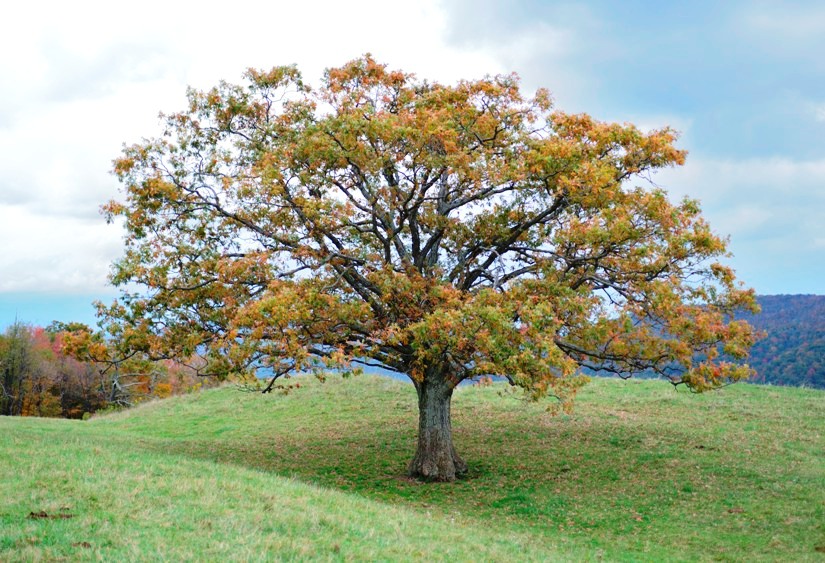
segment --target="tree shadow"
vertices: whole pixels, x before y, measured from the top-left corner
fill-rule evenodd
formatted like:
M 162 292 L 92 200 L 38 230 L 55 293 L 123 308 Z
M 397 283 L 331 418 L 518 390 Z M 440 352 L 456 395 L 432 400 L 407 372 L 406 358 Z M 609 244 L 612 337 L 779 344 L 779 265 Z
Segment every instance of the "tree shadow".
M 455 444 L 470 467 L 467 475 L 453 483 L 422 483 L 406 476 L 406 468 L 415 450 L 415 429 L 413 423 L 400 415 L 356 431 L 344 432 L 332 422 L 307 424 L 300 432 L 263 433 L 252 439 L 223 438 L 173 440 L 149 439 L 142 446 L 151 450 L 259 470 L 393 504 L 401 503 L 415 508 L 488 518 L 500 518 L 538 527 L 572 521 L 593 522 L 586 507 L 588 499 L 645 497 L 644 504 L 668 504 L 672 499 L 649 494 L 669 484 L 675 454 L 666 452 L 673 443 L 690 438 L 674 430 L 665 432 L 664 448 L 651 447 L 645 432 L 622 420 L 558 419 L 543 425 L 488 409 L 483 412 L 456 409 Z

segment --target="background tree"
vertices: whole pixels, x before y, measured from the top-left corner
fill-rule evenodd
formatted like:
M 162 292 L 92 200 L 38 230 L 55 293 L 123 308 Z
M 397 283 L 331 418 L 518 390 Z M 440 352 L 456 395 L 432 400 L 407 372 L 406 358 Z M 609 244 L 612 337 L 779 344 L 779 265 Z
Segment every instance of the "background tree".
M 167 397 L 215 384 L 214 379 L 200 377 L 197 368 L 174 361 L 152 361 L 145 353 L 133 350 L 125 351 L 120 345 L 132 345 L 131 341 L 115 335 L 93 330 L 84 324 L 55 322 L 45 328 L 35 327 L 17 321 L 0 336 L 0 415 L 81 418 L 105 407 L 126 407 L 153 398 Z M 189 360 L 197 365 L 198 357 Z
M 39 368 L 36 355 L 33 349 L 31 330 L 29 326 L 16 320 L 13 324 L 9 326 L 0 338 L 0 415 L 14 416 L 23 414 L 27 392 L 31 389 L 32 381 L 35 377 Z
M 47 416 L 54 417 L 63 415 L 62 398 L 63 390 L 58 369 L 58 359 L 49 336 L 44 329 L 31 326 L 16 320 L 0 338 L 0 414 L 15 416 Z
M 25 333 L 25 337 L 28 341 L 31 358 L 25 384 L 22 390 L 22 409 L 19 414 L 26 416 L 60 417 L 62 413 L 61 397 L 62 393 L 60 385 L 61 374 L 57 370 L 57 355 L 53 349 L 51 340 L 47 332 L 41 327 L 32 327 Z
M 720 355 L 743 358 L 755 337 L 748 323 L 730 320 L 735 309 L 755 307 L 752 293 L 737 286 L 732 270 L 715 261 L 726 254 L 725 241 L 711 232 L 694 200 L 673 204 L 660 189 L 632 185 L 659 168 L 683 163 L 685 154 L 674 147 L 675 133 L 669 129 L 648 132 L 553 110 L 545 90 L 525 98 L 515 76 L 496 76 L 449 86 L 420 80 L 409 74 L 390 70 L 367 56 L 327 72 L 319 90 L 309 89 L 293 66 L 247 72 L 245 85 L 222 84 L 206 92 L 189 90 L 187 110 L 166 117 L 165 135 L 125 148 L 114 169 L 124 187 L 124 199 L 104 206 L 110 220 L 124 219 L 126 253 L 115 265 L 111 282 L 124 288 L 122 299 L 104 311 L 103 322 L 116 329 L 129 347 L 155 357 L 186 357 L 203 350 L 213 374 L 271 369 L 269 391 L 277 378 L 294 370 L 325 366 L 381 365 L 407 374 L 419 393 L 419 443 L 409 473 L 428 479 L 451 480 L 467 469 L 452 444 L 449 398 L 460 381 L 483 375 L 501 375 L 536 398 L 552 394 L 566 407 L 585 379 L 578 371 L 581 366 L 627 376 L 647 369 L 699 391 L 749 376 L 749 368 L 720 360 Z
M 153 396 L 156 384 L 165 379 L 166 367 L 163 363 L 150 360 L 119 332 L 114 335 L 92 329 L 79 323 L 61 327 L 57 335 L 61 351 L 74 361 L 80 363 L 93 371 L 95 375 L 97 392 L 106 406 L 117 407 L 130 407 Z M 124 344 L 134 349 L 124 351 Z M 163 396 L 169 396 L 164 391 Z

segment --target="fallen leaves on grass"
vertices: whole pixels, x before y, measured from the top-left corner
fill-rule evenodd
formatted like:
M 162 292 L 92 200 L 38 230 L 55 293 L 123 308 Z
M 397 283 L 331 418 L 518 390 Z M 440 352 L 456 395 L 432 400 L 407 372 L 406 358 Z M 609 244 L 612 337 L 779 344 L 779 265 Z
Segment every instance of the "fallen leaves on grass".
M 43 510 L 35 512 L 34 511 L 30 512 L 27 518 L 30 519 L 69 519 L 75 516 L 72 514 L 63 512 L 55 514 L 49 514 Z
M 92 548 L 92 544 L 86 541 L 81 541 L 83 542 L 78 542 L 72 543 L 72 547 Z

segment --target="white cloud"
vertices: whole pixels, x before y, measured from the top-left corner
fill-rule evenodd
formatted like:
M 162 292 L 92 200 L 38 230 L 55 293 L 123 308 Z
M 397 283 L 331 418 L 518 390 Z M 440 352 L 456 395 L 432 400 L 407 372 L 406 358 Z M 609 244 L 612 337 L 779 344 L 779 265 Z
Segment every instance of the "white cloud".
M 691 157 L 683 168 L 663 170 L 654 177 L 656 184 L 668 190 L 674 200 L 686 196 L 699 199 L 705 216 L 717 233 L 730 236 L 732 250 L 735 256 L 733 263 L 745 281 L 760 280 L 757 290 L 762 293 L 822 292 L 825 288 L 820 276 L 825 266 L 825 248 L 821 243 L 825 220 L 825 159 L 802 161 L 780 158 L 729 160 Z
M 182 109 L 186 84 L 207 89 L 221 79 L 237 82 L 245 68 L 297 63 L 309 83 L 318 84 L 322 70 L 369 52 L 390 65 L 445 82 L 516 70 L 527 88 L 548 86 L 564 111 L 593 111 L 622 84 L 601 84 L 602 77 L 588 67 L 587 61 L 622 60 L 629 46 L 583 4 L 543 4 L 541 17 L 534 17 L 531 5 L 512 6 L 499 1 L 427 0 L 395 8 L 380 0 L 272 3 L 249 0 L 192 3 L 149 0 L 136 4 L 84 0 L 15 2 L 4 8 L 4 33 L 0 35 L 0 77 L 0 155 L 0 292 L 48 290 L 80 291 L 103 287 L 109 262 L 119 254 L 121 230 L 106 225 L 96 212 L 100 204 L 117 195 L 117 182 L 108 172 L 122 145 L 159 132 L 158 112 Z M 675 193 L 699 196 L 715 229 L 730 234 L 738 263 L 778 269 L 790 267 L 805 252 L 824 263 L 821 229 L 825 221 L 825 161 L 778 159 L 736 161 L 690 157 L 684 169 L 667 171 L 654 178 Z M 825 9 L 778 7 L 760 3 L 743 13 L 739 31 L 753 44 L 798 54 L 807 48 L 804 60 L 817 64 L 810 46 L 822 43 Z M 632 121 L 645 130 L 670 125 L 685 133 L 680 145 L 689 146 L 694 117 L 664 108 L 661 114 L 595 115 L 604 120 Z M 820 103 L 803 110 L 825 122 L 825 107 Z
M 0 292 L 34 292 L 61 291 L 73 293 L 91 293 L 104 291 L 110 262 L 119 254 L 121 229 L 101 221 L 91 221 L 69 217 L 47 217 L 19 207 L 0 205 L 0 239 L 3 245 L 3 251 L 0 255 Z
M 820 2 L 757 2 L 748 4 L 735 12 L 739 14 L 738 21 L 731 22 L 731 31 L 736 37 L 738 43 L 754 53 L 759 53 L 763 60 L 764 68 L 769 69 L 772 65 L 771 61 L 782 60 L 793 66 L 804 70 L 809 76 L 818 74 L 825 70 L 825 60 L 821 57 L 825 46 L 825 6 Z
M 317 84 L 325 67 L 336 66 L 371 51 L 378 60 L 434 80 L 449 81 L 500 71 L 489 55 L 444 44 L 446 20 L 441 7 L 433 0 L 406 5 L 402 14 L 378 0 L 272 3 L 247 0 L 190 3 L 149 0 L 136 4 L 81 0 L 77 2 L 18 2 L 4 8 L 4 33 L 0 35 L 0 72 L 4 86 L 0 90 L 0 215 L 0 291 L 74 291 L 102 289 L 108 265 L 119 253 L 121 231 L 106 225 L 96 209 L 117 194 L 117 182 L 108 172 L 123 143 L 132 143 L 159 133 L 158 111 L 174 112 L 184 107 L 186 85 L 208 89 L 220 80 L 239 81 L 245 68 L 297 63 L 309 83 Z
M 580 112 L 588 110 L 588 104 L 601 89 L 598 76 L 588 72 L 587 62 L 595 51 L 600 59 L 609 59 L 618 55 L 623 47 L 612 43 L 603 31 L 603 24 L 590 8 L 582 3 L 547 3 L 539 4 L 493 0 L 453 0 L 444 3 L 449 25 L 447 38 L 451 45 L 483 53 L 498 64 L 495 72 L 516 72 L 521 76 L 525 89 L 532 90 L 541 87 L 549 89 L 560 110 Z
M 581 44 L 581 40 L 573 29 L 554 26 L 542 21 L 538 21 L 512 35 L 502 35 L 494 42 L 484 42 L 473 46 L 498 61 L 500 68 L 507 72 L 515 71 L 519 73 L 526 87 L 534 90 L 540 87 L 548 88 L 561 109 L 581 111 L 577 104 L 581 93 L 593 86 L 586 74 L 571 66 L 568 62 L 573 59 Z
M 658 183 L 667 182 L 678 195 L 698 192 L 699 197 L 714 202 L 730 197 L 752 202 L 756 199 L 765 199 L 769 201 L 807 201 L 810 205 L 811 199 L 821 201 L 825 196 L 825 159 L 802 161 L 776 157 L 735 160 L 720 160 L 707 157 L 689 157 L 686 165 L 682 168 L 668 169 L 660 174 Z
M 763 34 L 770 34 L 780 49 L 783 42 L 776 39 L 796 41 L 811 39 L 820 40 L 825 32 L 825 8 L 820 4 L 801 4 L 793 5 L 788 3 L 774 4 L 756 3 L 742 13 L 743 21 L 746 27 L 755 32 Z

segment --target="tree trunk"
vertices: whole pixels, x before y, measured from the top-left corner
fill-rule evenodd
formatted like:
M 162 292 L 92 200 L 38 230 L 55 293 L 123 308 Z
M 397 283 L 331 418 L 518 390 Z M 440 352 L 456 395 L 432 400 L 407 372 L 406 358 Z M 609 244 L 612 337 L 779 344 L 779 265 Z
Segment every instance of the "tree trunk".
M 422 383 L 416 383 L 419 409 L 419 429 L 417 451 L 409 466 L 410 476 L 430 481 L 452 481 L 467 472 L 466 463 L 458 456 L 453 445 L 450 415 L 450 404 L 453 388 L 443 378 L 425 379 Z

